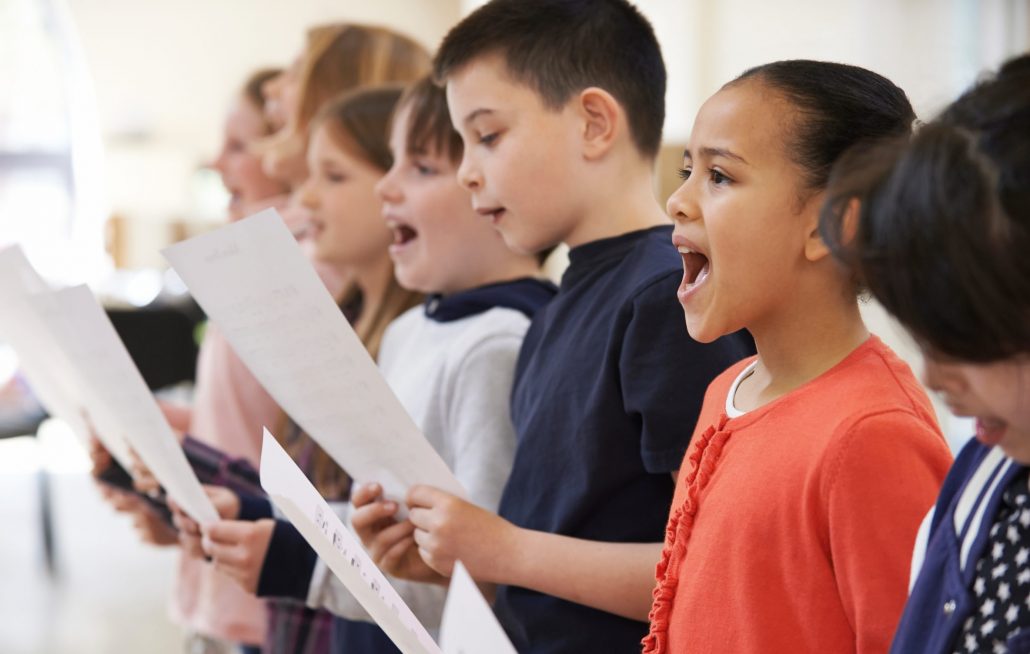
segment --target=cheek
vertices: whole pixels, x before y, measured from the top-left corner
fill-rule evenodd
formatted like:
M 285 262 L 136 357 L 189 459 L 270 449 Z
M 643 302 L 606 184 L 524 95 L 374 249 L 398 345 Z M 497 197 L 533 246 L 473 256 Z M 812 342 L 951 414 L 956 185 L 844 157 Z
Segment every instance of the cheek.
M 976 369 L 970 373 L 970 382 L 975 393 L 998 414 L 1012 422 L 1020 423 L 1024 429 L 1030 429 L 1030 364 L 1002 363 Z
M 278 183 L 266 175 L 262 166 L 261 160 L 253 157 L 249 157 L 244 161 L 240 163 L 239 170 L 240 176 L 243 183 L 247 188 L 243 192 L 262 193 L 278 187 Z

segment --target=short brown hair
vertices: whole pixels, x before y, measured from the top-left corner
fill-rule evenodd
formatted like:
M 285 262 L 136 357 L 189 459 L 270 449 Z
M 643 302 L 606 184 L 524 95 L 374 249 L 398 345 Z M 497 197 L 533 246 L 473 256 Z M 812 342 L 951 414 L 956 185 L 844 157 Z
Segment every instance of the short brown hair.
M 408 151 L 414 153 L 426 153 L 431 152 L 444 154 L 453 163 L 457 164 L 462 159 L 463 145 L 460 135 L 453 127 L 444 90 L 435 84 L 431 76 L 427 76 L 407 87 L 397 106 L 397 114 L 403 109 L 408 110 L 408 123 L 406 127 L 405 146 Z
M 625 0 L 493 0 L 469 15 L 446 35 L 434 60 L 434 73 L 438 82 L 477 59 L 490 54 L 501 54 L 511 77 L 536 91 L 547 107 L 560 110 L 574 94 L 593 85 L 609 92 L 625 110 L 632 140 L 642 154 L 653 160 L 660 146 L 665 115 L 666 72 L 660 49 L 651 24 L 633 5 Z

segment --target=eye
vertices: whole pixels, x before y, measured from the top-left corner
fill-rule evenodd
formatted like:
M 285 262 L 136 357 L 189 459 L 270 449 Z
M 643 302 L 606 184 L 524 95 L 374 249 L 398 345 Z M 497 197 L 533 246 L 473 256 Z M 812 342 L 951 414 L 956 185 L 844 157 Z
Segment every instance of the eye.
M 433 176 L 437 174 L 438 170 L 434 166 L 421 162 L 416 161 L 412 165 L 420 176 Z
M 327 171 L 325 174 L 325 178 L 330 182 L 336 184 L 344 182 L 346 180 L 346 176 L 340 173 L 332 171 Z
M 496 143 L 499 133 L 495 131 L 494 133 L 486 134 L 479 137 L 479 143 L 483 145 L 490 146 Z
M 716 185 L 726 185 L 732 182 L 730 178 L 722 172 L 714 168 L 709 168 L 709 178 L 712 183 Z
M 691 169 L 687 167 L 677 169 L 677 175 L 680 179 L 685 180 L 689 179 L 691 173 Z

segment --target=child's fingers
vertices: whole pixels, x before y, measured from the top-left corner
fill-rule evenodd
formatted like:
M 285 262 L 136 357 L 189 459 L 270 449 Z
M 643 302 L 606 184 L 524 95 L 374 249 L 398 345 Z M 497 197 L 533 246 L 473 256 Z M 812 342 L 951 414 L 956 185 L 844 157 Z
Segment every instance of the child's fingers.
M 203 489 L 214 505 L 221 518 L 229 520 L 233 520 L 238 517 L 240 509 L 240 502 L 239 498 L 235 492 L 228 488 L 220 486 L 204 485 Z
M 410 488 L 406 500 L 408 507 L 417 507 L 432 508 L 448 497 L 453 497 L 451 494 L 431 486 L 421 485 L 415 485 Z
M 246 539 L 253 530 L 253 523 L 246 521 L 219 520 L 206 526 L 203 531 L 204 534 L 211 543 L 222 545 L 235 545 Z
M 382 493 L 382 488 L 378 483 L 373 482 L 365 484 L 362 484 L 352 491 L 351 498 L 352 504 L 356 507 L 360 507 L 374 501 L 380 497 Z
M 399 506 L 394 502 L 388 501 L 386 502 L 374 502 L 363 506 L 352 512 L 351 517 L 352 526 L 358 531 L 369 532 L 373 533 L 394 523 L 394 518 Z
M 404 521 L 392 525 L 379 532 L 368 547 L 369 553 L 376 562 L 391 548 L 399 541 L 410 537 L 415 528 L 413 524 L 408 521 Z
M 169 505 L 173 512 L 172 520 L 174 525 L 180 532 L 194 536 L 200 536 L 201 532 L 199 524 L 183 512 L 179 506 L 170 501 Z
M 110 498 L 111 505 L 119 512 L 132 512 L 137 509 L 139 500 L 138 500 L 131 494 L 123 492 L 114 492 Z
M 433 510 L 425 508 L 410 508 L 408 514 L 408 519 L 418 530 L 427 531 L 431 530 L 435 523 L 433 519 Z
M 89 441 L 89 454 L 92 465 L 92 473 L 95 477 L 105 470 L 111 463 L 111 456 L 108 452 L 96 437 L 91 435 Z
M 219 568 L 233 568 L 238 565 L 240 557 L 240 548 L 234 543 L 229 544 L 218 542 L 208 539 L 207 542 L 202 542 L 202 550 L 206 556 L 210 557 Z
M 203 549 L 201 536 L 190 534 L 180 530 L 179 535 L 179 544 L 183 551 L 188 555 L 199 559 L 203 559 L 207 556 Z
M 132 460 L 131 469 L 131 474 L 133 478 L 133 486 L 139 493 L 150 494 L 157 492 L 161 486 L 151 471 L 143 462 L 139 456 L 134 450 L 130 450 L 130 455 Z
M 385 551 L 377 562 L 382 569 L 389 571 L 399 569 L 407 556 L 409 551 L 416 548 L 414 537 L 410 535 L 396 542 Z

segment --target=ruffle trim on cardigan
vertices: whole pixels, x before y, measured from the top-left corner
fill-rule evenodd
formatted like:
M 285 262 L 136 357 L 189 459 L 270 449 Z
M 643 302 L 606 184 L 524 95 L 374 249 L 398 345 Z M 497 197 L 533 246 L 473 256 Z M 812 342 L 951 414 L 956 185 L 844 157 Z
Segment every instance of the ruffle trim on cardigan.
M 689 471 L 684 481 L 687 487 L 687 494 L 682 504 L 673 512 L 666 529 L 665 544 L 656 571 L 657 586 L 653 592 L 653 604 L 649 615 L 650 633 L 642 640 L 643 654 L 665 654 L 668 650 L 668 631 L 673 601 L 679 581 L 679 568 L 685 557 L 697 510 L 699 495 L 709 482 L 731 433 L 724 430 L 729 417 L 723 414 L 715 425 L 710 426 L 697 438 L 688 455 Z

